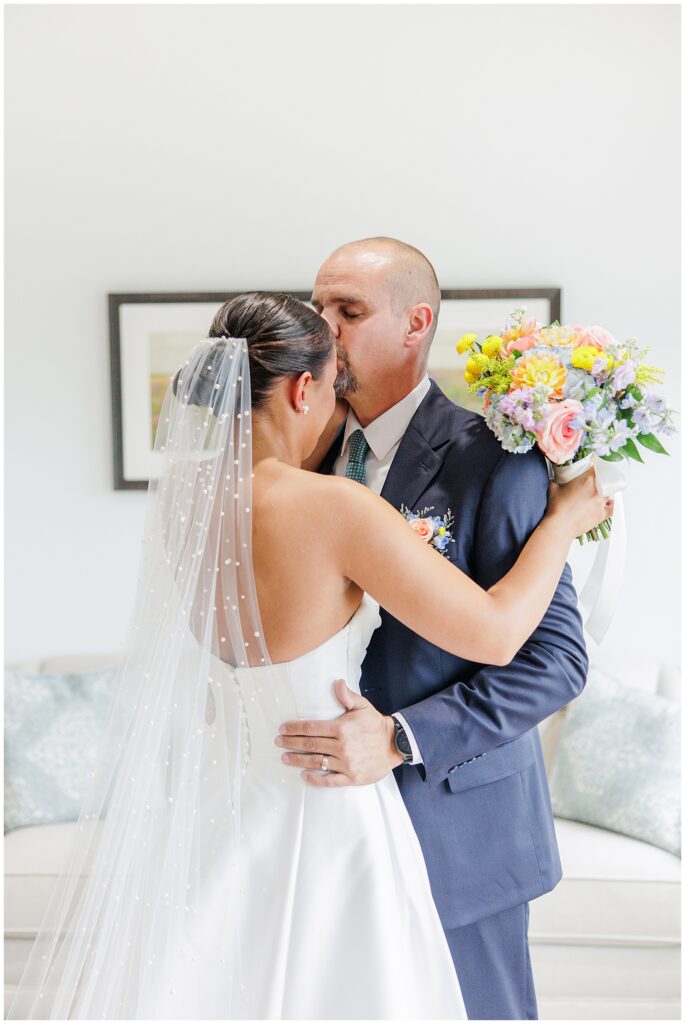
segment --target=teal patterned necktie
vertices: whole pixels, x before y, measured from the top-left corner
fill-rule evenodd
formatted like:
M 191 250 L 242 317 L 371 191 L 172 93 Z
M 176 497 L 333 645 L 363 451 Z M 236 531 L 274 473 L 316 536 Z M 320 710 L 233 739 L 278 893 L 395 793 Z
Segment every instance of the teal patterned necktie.
M 365 471 L 365 460 L 370 447 L 362 429 L 357 429 L 350 435 L 349 442 L 349 457 L 345 472 L 345 476 L 362 484 L 366 484 Z

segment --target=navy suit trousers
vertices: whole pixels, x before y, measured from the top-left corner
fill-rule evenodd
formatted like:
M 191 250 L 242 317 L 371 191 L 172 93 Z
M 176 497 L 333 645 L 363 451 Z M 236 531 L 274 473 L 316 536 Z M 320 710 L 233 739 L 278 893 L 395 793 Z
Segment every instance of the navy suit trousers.
M 529 903 L 524 903 L 462 927 L 447 930 L 446 934 L 459 980 L 469 1020 L 515 1020 L 538 1019 L 536 997 L 528 941 Z

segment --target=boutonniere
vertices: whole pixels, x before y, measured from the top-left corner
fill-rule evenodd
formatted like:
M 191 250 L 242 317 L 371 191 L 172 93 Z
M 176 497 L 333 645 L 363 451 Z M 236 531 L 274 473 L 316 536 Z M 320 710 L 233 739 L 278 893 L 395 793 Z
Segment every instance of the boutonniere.
M 428 514 L 434 510 L 434 506 L 426 507 L 422 511 L 414 513 L 402 504 L 400 510 L 412 529 L 418 534 L 420 538 L 447 557 L 447 545 L 453 541 L 451 530 L 454 520 L 450 509 L 442 516 L 432 516 Z

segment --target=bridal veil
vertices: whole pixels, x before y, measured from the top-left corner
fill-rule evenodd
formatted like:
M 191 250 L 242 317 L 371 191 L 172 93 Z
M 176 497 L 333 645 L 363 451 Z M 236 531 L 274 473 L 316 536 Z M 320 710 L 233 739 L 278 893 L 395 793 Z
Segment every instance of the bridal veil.
M 216 984 L 225 987 L 225 1016 L 229 1019 L 240 977 L 240 950 L 237 941 L 240 910 L 240 787 L 251 752 L 239 690 L 226 666 L 257 666 L 269 663 L 261 627 L 251 560 L 251 409 L 248 355 L 246 340 L 223 337 L 202 340 L 168 384 L 153 448 L 160 453 L 161 475 L 149 483 L 136 598 L 124 658 L 117 669 L 109 719 L 67 861 L 59 877 L 8 1013 L 8 1019 L 154 1018 L 154 998 L 161 984 L 174 986 L 167 965 L 201 957 L 216 964 Z M 215 942 L 207 949 L 193 930 L 194 910 L 210 898 L 217 860 L 232 860 L 230 897 L 216 906 Z

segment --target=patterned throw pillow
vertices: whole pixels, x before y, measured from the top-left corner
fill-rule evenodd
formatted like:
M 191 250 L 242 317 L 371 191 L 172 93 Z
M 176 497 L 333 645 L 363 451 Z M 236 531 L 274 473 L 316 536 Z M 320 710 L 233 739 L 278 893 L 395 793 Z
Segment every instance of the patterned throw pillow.
M 98 746 L 109 714 L 116 666 L 79 673 L 5 671 L 5 832 L 24 826 L 76 820 L 91 779 L 90 770 L 95 766 Z
M 550 779 L 553 811 L 556 815 L 612 830 L 647 842 L 679 856 L 681 851 L 680 766 L 680 706 L 664 697 L 627 688 L 597 667 L 592 666 L 584 692 L 569 705 Z

